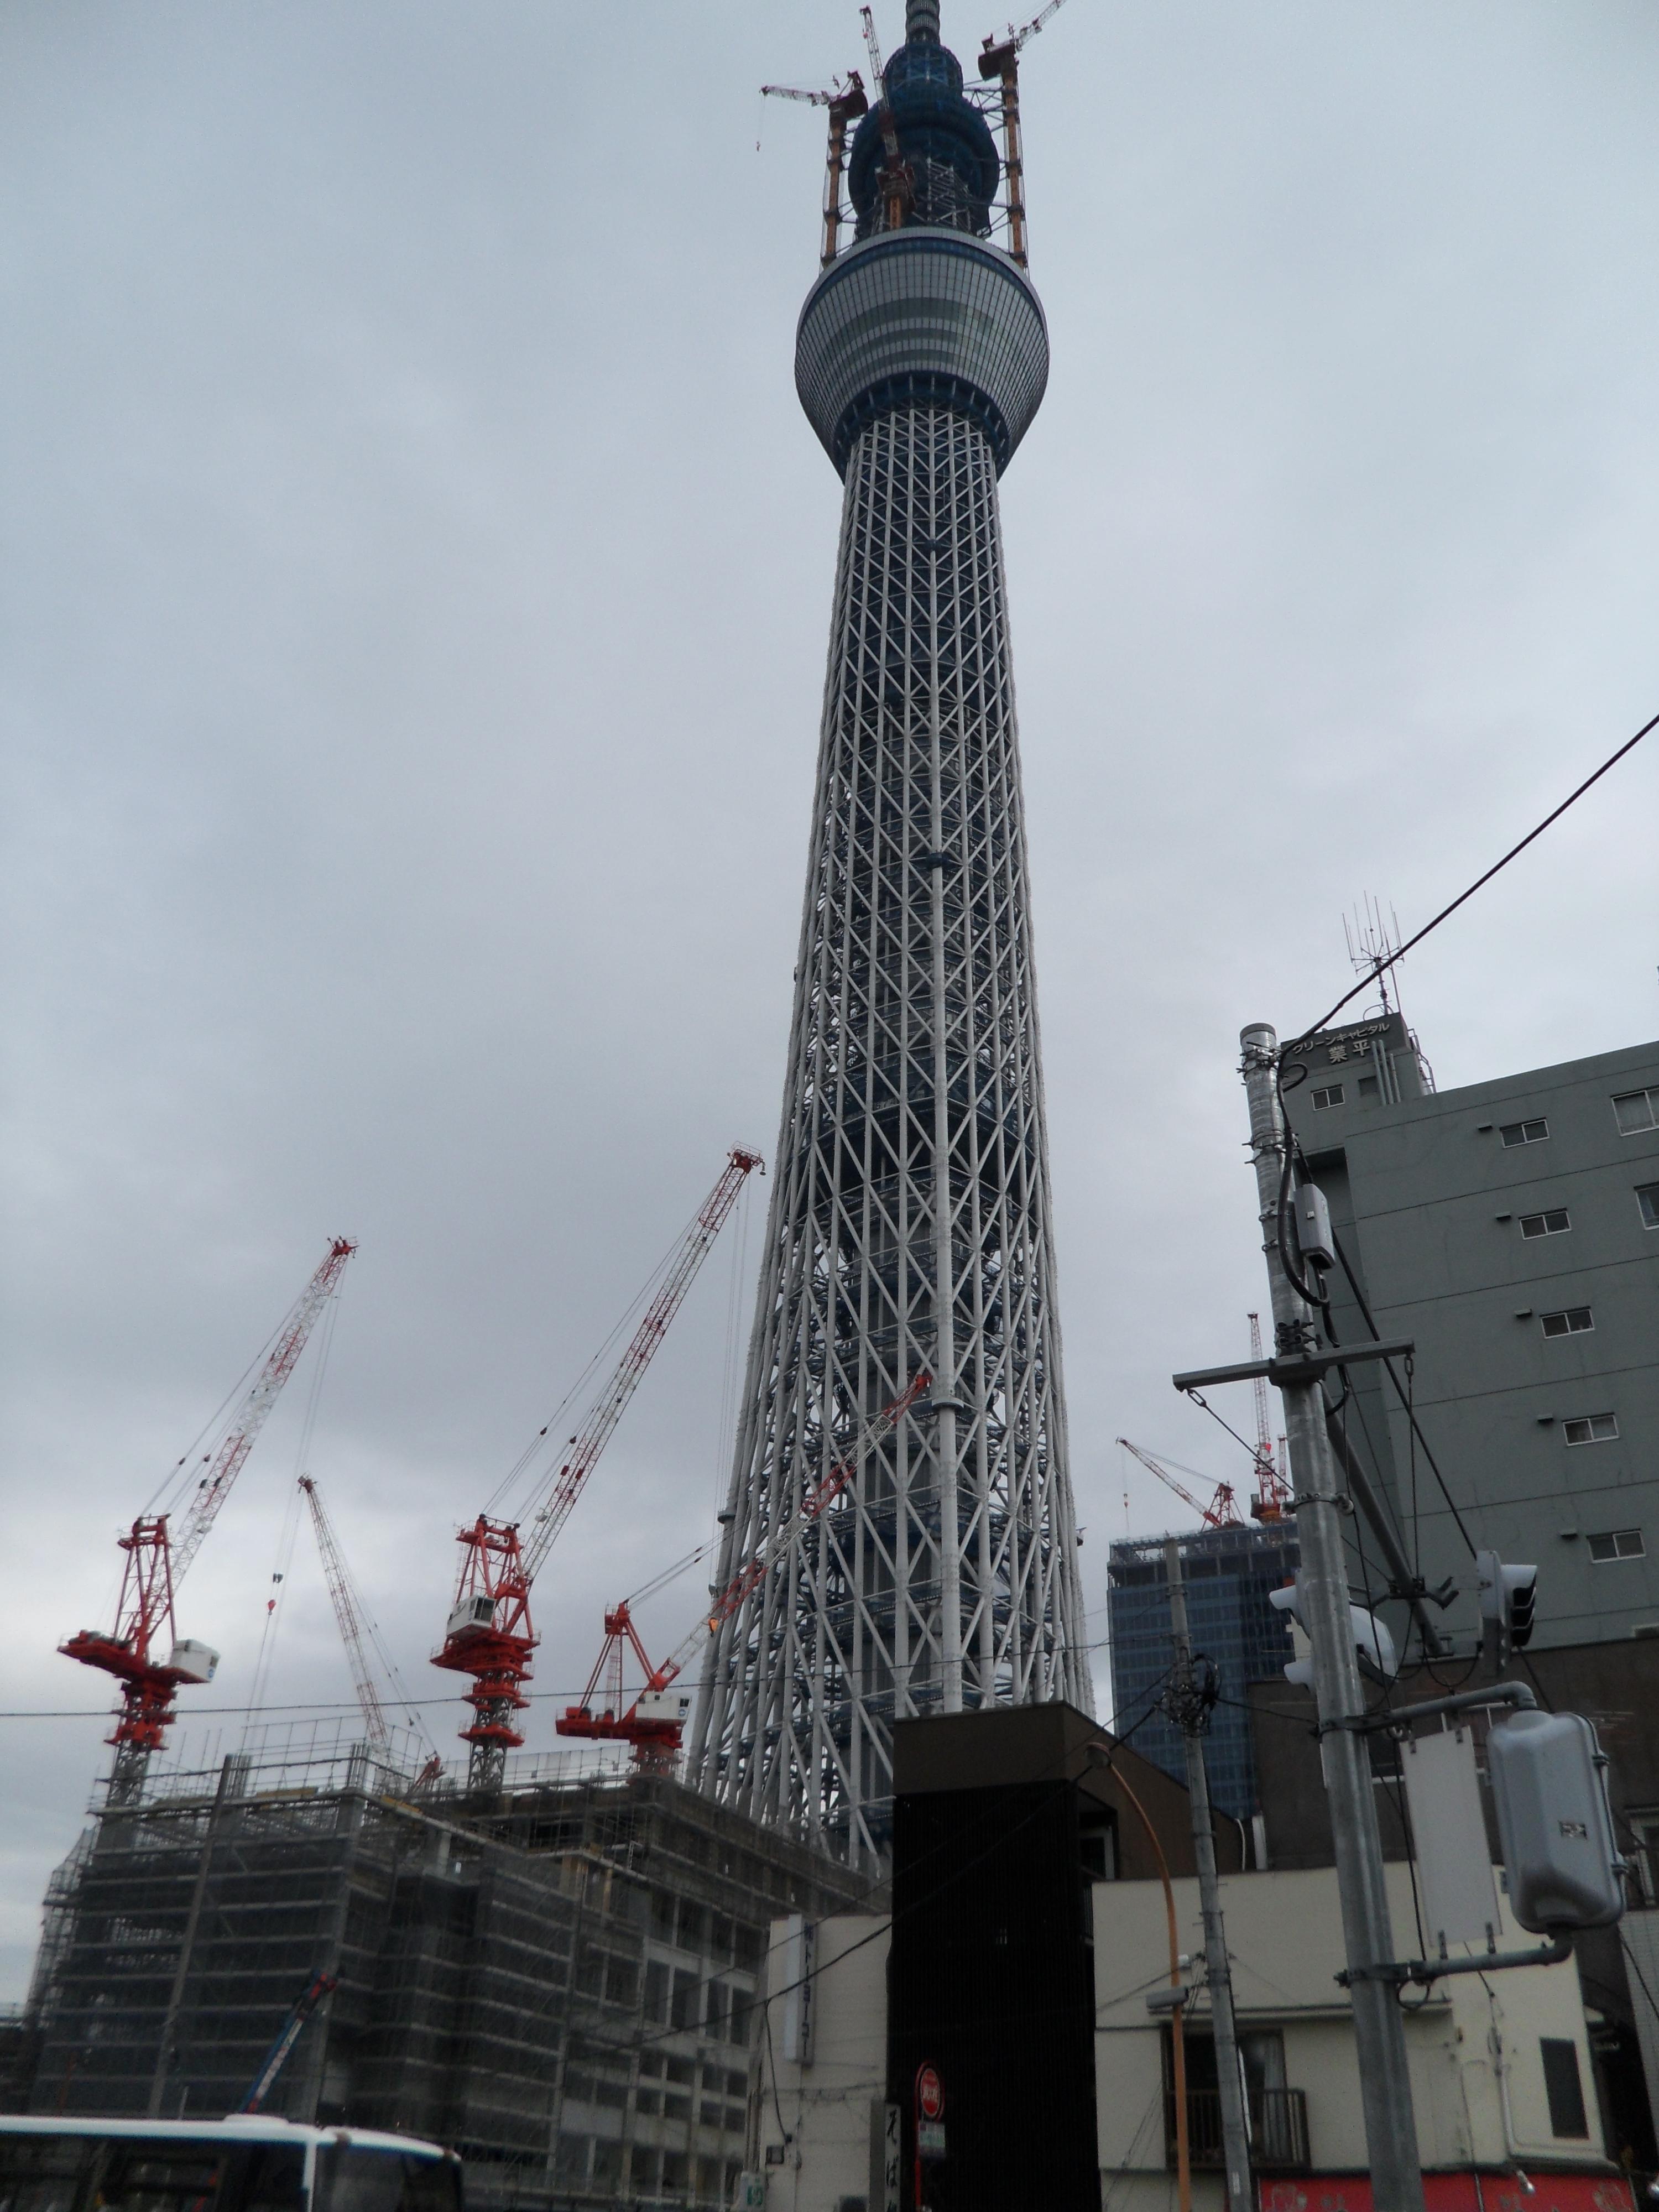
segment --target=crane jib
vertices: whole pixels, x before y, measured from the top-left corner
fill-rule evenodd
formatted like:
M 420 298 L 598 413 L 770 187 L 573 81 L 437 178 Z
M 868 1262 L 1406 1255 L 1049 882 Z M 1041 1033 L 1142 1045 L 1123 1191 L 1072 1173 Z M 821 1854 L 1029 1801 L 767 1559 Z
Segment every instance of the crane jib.
M 627 1408 L 629 1402 L 752 1171 L 765 1165 L 760 1155 L 749 1148 L 735 1146 L 676 1253 L 672 1264 L 602 1394 L 575 1436 L 544 1498 L 531 1498 L 522 1516 L 529 1523 L 528 1540 L 520 1547 L 516 1524 L 496 1523 L 483 1516 L 459 1534 L 464 1549 L 461 1572 L 443 1644 L 433 1656 L 434 1664 L 473 1677 L 468 1699 L 477 1717 L 459 1733 L 471 1746 L 469 1786 L 498 1784 L 506 1753 L 523 1741 L 510 1717 L 526 1703 L 520 1688 L 536 1640 L 529 1610 L 529 1589 Z M 501 1569 L 492 1572 L 490 1554 L 501 1554 Z

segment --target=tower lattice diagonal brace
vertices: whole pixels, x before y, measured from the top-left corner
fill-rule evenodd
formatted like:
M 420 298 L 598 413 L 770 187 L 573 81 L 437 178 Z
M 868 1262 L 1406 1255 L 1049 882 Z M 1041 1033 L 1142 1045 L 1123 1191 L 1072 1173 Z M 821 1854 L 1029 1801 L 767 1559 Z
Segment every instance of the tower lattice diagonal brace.
M 1060 1698 L 1091 1711 L 1067 1451 L 1025 848 L 997 480 L 1039 404 L 1047 374 L 1047 329 L 1030 279 L 975 227 L 969 195 L 963 220 L 885 227 L 878 198 L 809 295 L 799 324 L 796 376 L 804 404 L 846 488 L 785 1100 L 720 1566 L 722 1582 L 835 1463 L 848 1437 L 926 1368 L 932 1393 L 872 1449 L 832 1505 L 710 1642 L 690 1758 L 693 1775 L 710 1794 L 872 1869 L 881 1865 L 891 1819 L 890 1727 L 895 1718 Z M 927 68 L 935 147 L 939 100 L 962 74 L 924 26 L 887 65 L 888 90 Z

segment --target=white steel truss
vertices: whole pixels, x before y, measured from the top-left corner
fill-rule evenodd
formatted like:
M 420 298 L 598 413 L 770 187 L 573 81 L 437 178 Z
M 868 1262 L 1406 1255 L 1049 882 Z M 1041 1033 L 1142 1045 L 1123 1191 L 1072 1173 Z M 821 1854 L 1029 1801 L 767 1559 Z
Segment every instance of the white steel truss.
M 951 405 L 920 401 L 891 408 L 860 429 L 849 458 L 787 1088 L 720 1572 L 723 1581 L 831 1467 L 853 1432 L 924 1367 L 934 1376 L 931 1399 L 866 1455 L 854 1482 L 710 1644 L 691 1755 L 692 1775 L 713 1795 L 863 1865 L 879 1866 L 888 1832 L 893 1718 L 1059 1698 L 1091 1711 L 1067 1457 L 1024 829 L 994 459 L 984 429 Z

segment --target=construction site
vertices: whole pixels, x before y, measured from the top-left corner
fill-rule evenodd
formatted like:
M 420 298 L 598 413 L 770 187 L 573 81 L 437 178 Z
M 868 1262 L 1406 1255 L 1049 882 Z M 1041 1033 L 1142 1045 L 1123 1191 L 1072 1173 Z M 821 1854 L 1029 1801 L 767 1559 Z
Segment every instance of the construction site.
M 617 2196 L 727 2204 L 746 2154 L 756 1990 L 773 1916 L 844 1909 L 870 1889 L 805 1847 L 718 1807 L 665 1775 L 553 1759 L 517 1761 L 485 1800 L 454 1779 L 418 1785 L 418 1747 L 351 1741 L 349 1731 L 283 1730 L 210 1769 L 157 1772 L 136 1802 L 107 1806 L 53 1879 L 27 2026 L 29 2111 L 172 2118 L 236 2112 L 292 2021 L 298 1991 L 322 1996 L 264 2104 L 286 2118 L 382 2128 L 453 2145 L 466 2160 L 470 2197 L 482 2205 L 610 2203 Z
M 693 1699 L 675 1680 L 774 1568 L 816 1546 L 862 1454 L 898 1426 L 927 1390 L 926 1374 L 870 1419 L 709 1597 L 678 1650 L 653 1665 L 623 1601 L 611 1609 L 588 1691 L 555 1724 L 580 1748 L 526 1757 L 520 1725 L 537 1644 L 532 1586 L 760 1157 L 738 1147 L 644 1290 L 620 1359 L 586 1382 L 575 1431 L 550 1445 L 545 1424 L 483 1512 L 459 1528 L 460 1574 L 433 1664 L 465 1681 L 464 1760 L 447 1761 L 427 1732 L 392 1727 L 389 1703 L 418 1712 L 358 1585 L 314 1479 L 299 1477 L 283 1565 L 307 1512 L 359 1706 L 352 1723 L 259 1724 L 258 1688 L 238 1748 L 209 1760 L 169 1747 L 180 1692 L 213 1680 L 218 1653 L 176 1630 L 174 1599 L 313 1334 L 326 1340 L 352 1242 L 336 1237 L 206 1444 L 179 1460 L 162 1499 L 120 1535 L 123 1575 L 114 1626 L 77 1630 L 59 1649 L 118 1685 L 111 1766 L 88 1829 L 50 1881 L 33 1987 L 9 2043 L 8 2105 L 22 2112 L 175 2119 L 246 2112 L 387 2130 L 457 2148 L 480 2204 L 608 2204 L 618 2195 L 690 2205 L 729 2203 L 752 2136 L 751 2060 L 769 1924 L 776 1915 L 845 1909 L 878 1889 L 780 1826 L 763 1825 L 678 1779 L 681 1736 Z M 634 1661 L 644 1682 L 630 1700 L 623 1681 Z

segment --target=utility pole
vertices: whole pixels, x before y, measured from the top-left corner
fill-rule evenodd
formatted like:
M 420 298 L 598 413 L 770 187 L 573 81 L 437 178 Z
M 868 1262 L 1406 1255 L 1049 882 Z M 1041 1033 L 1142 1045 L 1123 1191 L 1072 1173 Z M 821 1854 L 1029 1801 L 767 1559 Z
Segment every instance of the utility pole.
M 1235 2022 L 1230 1968 L 1219 1894 L 1202 1737 L 1209 1707 L 1195 1685 L 1179 1538 L 1172 1535 L 1165 1540 L 1164 1554 L 1176 1664 L 1167 1710 L 1182 1732 L 1193 1837 L 1203 1923 L 1206 1975 L 1216 2062 L 1228 2212 L 1253 2212 L 1248 2125 Z
M 1322 1755 L 1332 1826 L 1375 2212 L 1424 2212 L 1423 2186 L 1402 2021 L 1393 1986 L 1378 1972 L 1395 1954 L 1366 1738 L 1352 1725 L 1365 1711 L 1348 1591 L 1339 1486 L 1326 1426 L 1322 1382 L 1316 1370 L 1304 1380 L 1281 1378 L 1301 1559 L 1301 1609 L 1310 1644 Z M 1320 1348 L 1313 1310 L 1291 1285 L 1280 1243 L 1280 1192 L 1288 1143 L 1276 1083 L 1278 1039 L 1272 1026 L 1258 1023 L 1242 1031 L 1243 1066 L 1279 1361 L 1308 1358 Z

